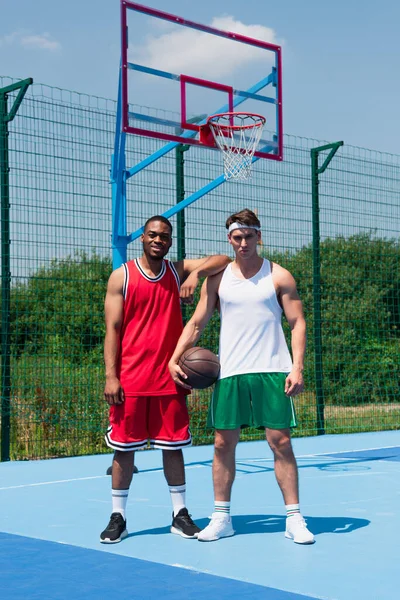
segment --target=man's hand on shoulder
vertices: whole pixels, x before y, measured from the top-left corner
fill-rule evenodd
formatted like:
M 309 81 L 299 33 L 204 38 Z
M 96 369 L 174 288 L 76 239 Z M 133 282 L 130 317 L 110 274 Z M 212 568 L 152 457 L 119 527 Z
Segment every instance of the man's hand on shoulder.
M 199 275 L 197 270 L 191 272 L 182 284 L 180 290 L 180 298 L 184 304 L 192 304 L 194 300 L 194 293 L 198 285 L 199 281 Z
M 196 289 L 201 278 L 211 276 L 216 274 L 222 272 L 231 261 L 229 257 L 225 255 L 215 255 L 204 258 L 198 259 L 187 259 L 173 263 L 181 280 L 181 290 L 180 297 L 185 304 L 189 304 L 193 302 L 195 289 Z

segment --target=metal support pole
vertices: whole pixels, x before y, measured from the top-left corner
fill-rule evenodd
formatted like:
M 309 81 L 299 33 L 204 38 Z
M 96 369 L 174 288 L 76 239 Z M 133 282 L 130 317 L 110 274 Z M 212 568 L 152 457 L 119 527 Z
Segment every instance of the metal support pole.
M 319 175 L 325 171 L 339 148 L 343 145 L 342 141 L 311 149 L 312 192 L 312 218 L 313 244 L 313 277 L 314 339 L 315 370 L 316 390 L 316 419 L 317 435 L 325 435 L 324 407 L 325 403 L 324 399 L 323 378 L 322 345 L 321 310 L 321 273 L 320 250 L 320 224 L 319 191 Z M 319 158 L 319 154 L 327 150 L 331 150 L 321 167 L 318 166 Z
M 10 204 L 9 171 L 8 123 L 13 120 L 28 88 L 34 80 L 30 78 L 0 89 L 0 181 L 1 203 L 1 296 L 2 300 L 1 317 L 1 461 L 10 461 L 10 427 L 11 383 L 10 360 L 10 332 L 9 328 L 10 320 L 11 267 L 10 260 L 10 247 L 11 243 L 10 234 Z M 8 112 L 8 93 L 19 90 L 10 110 Z
M 125 154 L 126 134 L 122 130 L 122 104 L 121 73 L 120 75 L 116 119 L 116 127 L 114 139 L 114 151 L 111 160 L 111 167 L 110 178 L 112 193 L 112 232 L 111 236 L 112 244 L 112 255 L 113 269 L 120 267 L 127 259 L 127 248 L 128 242 L 126 234 L 127 233 L 126 216 L 127 211 L 126 202 L 126 158 Z

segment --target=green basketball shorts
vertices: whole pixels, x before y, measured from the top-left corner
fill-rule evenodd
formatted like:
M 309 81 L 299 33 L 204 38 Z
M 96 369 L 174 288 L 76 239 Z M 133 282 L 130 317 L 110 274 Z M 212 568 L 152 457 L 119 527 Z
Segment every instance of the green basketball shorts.
M 207 426 L 216 429 L 227 429 L 231 430 L 239 428 L 252 427 L 260 429 L 268 428 L 275 429 L 284 429 L 297 426 L 295 411 L 292 399 L 285 394 L 284 389 L 287 373 L 255 373 L 231 376 L 217 381 L 211 401 L 208 414 Z

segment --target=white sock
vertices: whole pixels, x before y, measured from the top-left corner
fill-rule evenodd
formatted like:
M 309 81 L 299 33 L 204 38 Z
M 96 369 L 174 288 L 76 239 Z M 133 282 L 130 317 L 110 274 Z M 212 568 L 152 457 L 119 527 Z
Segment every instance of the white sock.
M 224 517 L 229 518 L 230 516 L 230 500 L 229 502 L 225 501 L 215 501 L 214 506 L 214 513 L 215 513 L 220 517 Z
M 184 484 L 179 486 L 168 486 L 170 492 L 173 509 L 174 517 L 178 514 L 181 509 L 186 507 L 185 497 L 186 493 L 186 485 Z
M 125 514 L 129 491 L 129 487 L 128 489 L 120 490 L 116 489 L 112 489 L 112 513 L 119 512 L 125 520 Z
M 289 505 L 285 505 L 286 511 L 287 515 L 286 513 L 287 518 L 289 518 L 297 514 L 300 514 L 300 508 L 299 504 L 291 504 Z

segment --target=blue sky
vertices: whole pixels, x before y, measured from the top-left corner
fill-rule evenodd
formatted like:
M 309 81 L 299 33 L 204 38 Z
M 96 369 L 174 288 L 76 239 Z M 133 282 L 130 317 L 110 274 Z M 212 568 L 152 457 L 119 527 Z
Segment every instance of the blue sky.
M 147 5 L 210 25 L 214 18 L 229 17 L 246 25 L 260 25 L 272 30 L 276 40 L 283 43 L 284 85 L 284 128 L 286 133 L 331 141 L 342 140 L 350 144 L 399 154 L 400 127 L 399 110 L 400 89 L 399 66 L 400 60 L 399 41 L 400 3 L 393 0 L 382 0 L 378 3 L 367 0 L 337 0 L 331 3 L 312 0 L 283 0 L 272 2 L 265 0 L 228 0 L 194 2 L 189 0 L 147 0 Z M 110 98 L 116 98 L 119 57 L 119 0 L 17 0 L 0 0 L 0 74 L 18 78 L 33 77 L 36 82 Z M 148 101 L 149 105 L 157 106 L 158 99 Z

